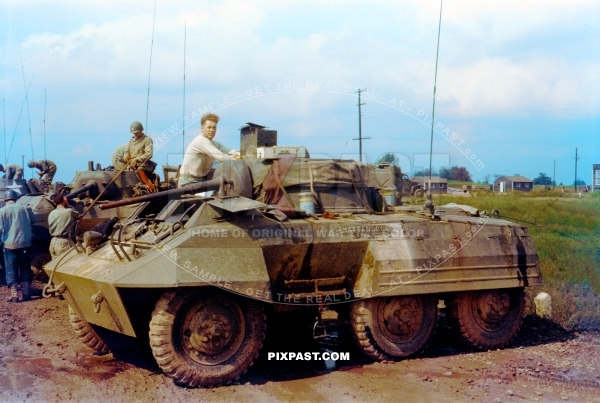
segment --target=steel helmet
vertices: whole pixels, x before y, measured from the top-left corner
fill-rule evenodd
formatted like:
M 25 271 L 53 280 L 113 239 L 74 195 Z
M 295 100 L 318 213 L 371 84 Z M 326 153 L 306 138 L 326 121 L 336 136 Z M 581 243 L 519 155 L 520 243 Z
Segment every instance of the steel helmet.
M 130 126 L 130 131 L 131 133 L 142 132 L 144 129 L 142 124 L 138 121 L 134 121 Z
M 4 200 L 6 201 L 11 200 L 15 201 L 19 198 L 19 194 L 14 190 L 13 189 L 9 189 L 5 191 L 4 196 Z
M 34 161 L 29 161 L 27 164 L 29 168 L 34 168 L 36 166 L 36 162 Z

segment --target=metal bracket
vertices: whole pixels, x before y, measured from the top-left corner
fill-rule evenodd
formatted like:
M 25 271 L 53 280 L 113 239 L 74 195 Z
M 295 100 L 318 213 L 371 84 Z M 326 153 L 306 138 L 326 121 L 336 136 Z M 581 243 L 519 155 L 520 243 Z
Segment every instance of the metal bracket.
M 91 297 L 91 300 L 94 304 L 94 310 L 95 314 L 100 312 L 101 304 L 105 299 L 105 298 L 102 294 L 101 290 L 98 291 L 98 292 Z

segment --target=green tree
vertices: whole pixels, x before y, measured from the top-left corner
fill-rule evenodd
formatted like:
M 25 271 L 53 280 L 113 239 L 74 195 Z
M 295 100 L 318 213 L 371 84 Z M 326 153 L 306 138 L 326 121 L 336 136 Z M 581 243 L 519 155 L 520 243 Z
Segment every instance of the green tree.
M 552 185 L 552 178 L 548 177 L 545 173 L 539 173 L 539 175 L 538 177 L 533 179 L 533 184 L 536 185 Z
M 393 164 L 397 166 L 399 165 L 399 161 L 397 156 L 396 156 L 392 153 L 383 153 L 376 161 L 376 163 L 389 163 Z
M 454 166 L 450 168 L 441 168 L 439 176 L 446 179 L 451 180 L 470 182 L 472 182 L 471 176 L 467 169 L 463 167 Z
M 413 176 L 427 176 L 427 178 L 430 174 L 430 171 L 429 168 L 414 172 Z M 433 176 L 438 176 L 438 173 L 435 171 L 434 170 L 431 174 Z

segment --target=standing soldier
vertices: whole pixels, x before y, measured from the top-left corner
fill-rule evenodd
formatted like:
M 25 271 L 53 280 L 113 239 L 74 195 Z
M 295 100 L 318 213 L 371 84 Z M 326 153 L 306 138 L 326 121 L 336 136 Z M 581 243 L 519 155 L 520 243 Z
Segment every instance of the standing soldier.
M 128 148 L 128 144 L 123 144 L 116 148 L 112 155 L 111 160 L 112 164 L 115 169 L 115 170 L 120 171 L 127 165 L 125 159 L 124 161 L 124 156 L 126 151 Z
M 23 179 L 23 169 L 20 165 L 16 164 L 8 164 L 4 166 L 0 163 L 0 172 L 5 172 L 4 178 L 8 180 L 19 180 Z
M 10 302 L 19 302 L 18 289 L 18 282 L 21 286 L 22 296 L 21 300 L 24 301 L 31 299 L 30 294 L 30 286 L 32 275 L 30 264 L 30 248 L 33 236 L 32 227 L 34 220 L 33 212 L 27 206 L 16 204 L 18 194 L 14 190 L 10 189 L 5 192 L 4 197 L 6 205 L 0 209 L 0 236 L 3 244 L 7 284 L 10 290 L 10 295 L 6 300 Z
M 49 197 L 55 205 L 56 203 L 56 209 L 49 213 L 48 219 L 49 231 L 53 238 L 51 240 L 49 249 L 53 259 L 56 258 L 68 250 L 71 246 L 71 232 L 74 226 L 78 213 L 70 207 L 67 200 L 61 192 L 52 192 Z
M 36 168 L 40 171 L 37 174 L 39 175 L 41 180 L 42 180 L 46 183 L 48 188 L 51 189 L 52 187 L 52 181 L 57 170 L 57 166 L 53 161 L 49 160 L 41 160 L 37 161 L 28 161 L 28 168 Z
M 133 135 L 129 142 L 128 146 L 123 158 L 133 169 L 137 171 L 139 176 L 143 183 L 147 185 L 151 192 L 155 192 L 156 190 L 155 186 L 148 178 L 147 173 L 149 173 L 150 159 L 153 155 L 153 143 L 152 139 L 143 133 L 144 128 L 140 122 L 134 121 L 130 126 L 130 131 Z

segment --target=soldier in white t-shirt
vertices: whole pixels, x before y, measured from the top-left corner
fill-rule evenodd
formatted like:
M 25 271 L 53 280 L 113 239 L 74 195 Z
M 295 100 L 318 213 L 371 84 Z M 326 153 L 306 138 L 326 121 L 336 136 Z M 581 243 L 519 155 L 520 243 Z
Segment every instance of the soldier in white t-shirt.
M 221 162 L 234 159 L 239 152 L 226 147 L 218 142 L 213 141 L 217 131 L 217 126 L 219 119 L 217 115 L 209 113 L 205 115 L 201 118 L 201 134 L 195 138 L 187 148 L 183 160 L 179 173 L 178 187 L 206 180 L 206 177 L 210 171 L 215 160 Z

